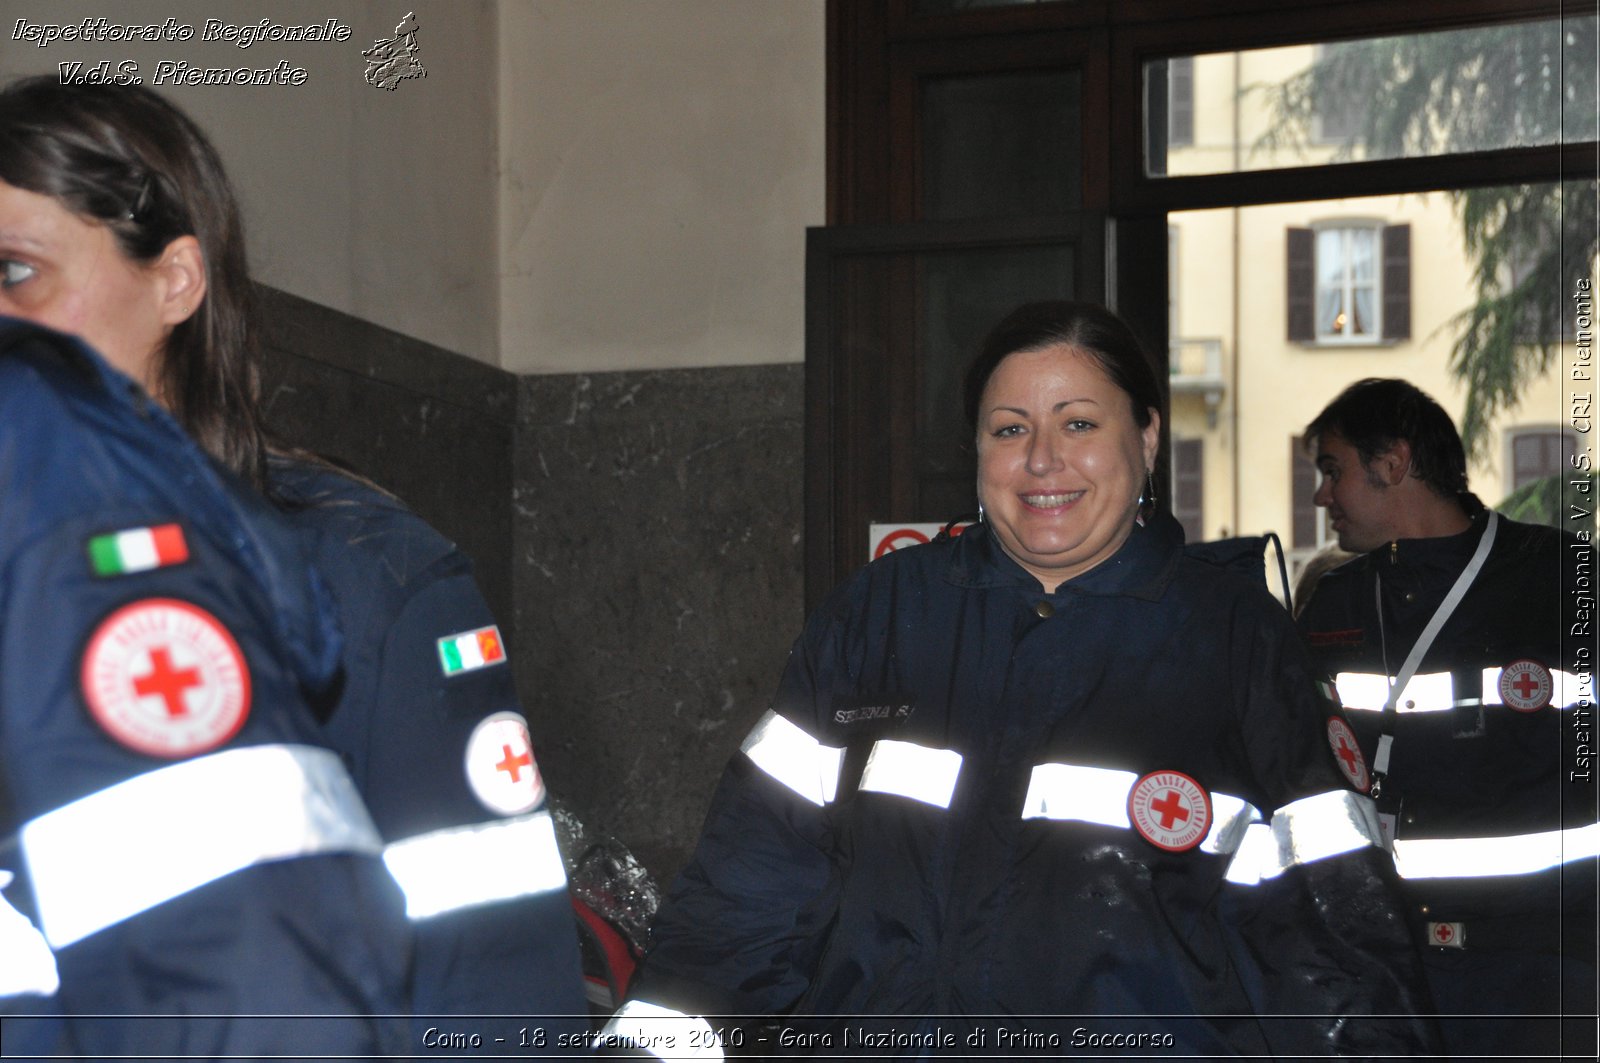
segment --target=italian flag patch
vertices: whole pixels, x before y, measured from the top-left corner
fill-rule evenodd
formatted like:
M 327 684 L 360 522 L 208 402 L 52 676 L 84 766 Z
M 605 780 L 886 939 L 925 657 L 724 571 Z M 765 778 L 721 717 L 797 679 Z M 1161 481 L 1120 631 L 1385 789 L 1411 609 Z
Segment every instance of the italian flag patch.
M 505 653 L 497 626 L 490 626 L 441 638 L 437 643 L 443 674 L 450 676 L 505 662 Z
M 85 545 L 92 569 L 97 576 L 106 577 L 130 574 L 181 563 L 188 560 L 189 554 L 182 528 L 177 523 L 128 529 L 93 537 Z

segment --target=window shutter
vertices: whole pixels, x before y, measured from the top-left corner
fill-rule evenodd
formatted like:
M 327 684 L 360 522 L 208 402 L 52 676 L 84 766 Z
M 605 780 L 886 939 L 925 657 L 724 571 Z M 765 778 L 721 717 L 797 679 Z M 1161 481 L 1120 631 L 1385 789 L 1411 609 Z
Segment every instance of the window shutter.
M 1193 57 L 1184 56 L 1170 59 L 1168 65 L 1170 111 L 1168 117 L 1168 146 L 1188 146 L 1194 144 L 1193 67 Z
M 1172 512 L 1183 528 L 1186 541 L 1197 542 L 1203 540 L 1203 441 L 1199 439 L 1172 439 L 1172 473 L 1173 483 Z
M 1312 343 L 1315 339 L 1314 299 L 1315 295 L 1314 252 L 1314 235 L 1310 228 L 1288 228 L 1287 233 L 1286 269 L 1287 279 L 1287 338 L 1294 342 Z
M 1291 549 L 1314 548 L 1319 545 L 1317 531 L 1318 527 L 1316 507 L 1313 501 L 1317 488 L 1317 471 L 1315 465 L 1306 454 L 1304 437 L 1294 436 L 1290 438 L 1292 481 L 1291 486 L 1292 518 Z
M 1382 263 L 1383 339 L 1393 341 L 1409 340 L 1411 332 L 1411 313 L 1410 226 L 1406 225 L 1385 226 L 1382 232 Z

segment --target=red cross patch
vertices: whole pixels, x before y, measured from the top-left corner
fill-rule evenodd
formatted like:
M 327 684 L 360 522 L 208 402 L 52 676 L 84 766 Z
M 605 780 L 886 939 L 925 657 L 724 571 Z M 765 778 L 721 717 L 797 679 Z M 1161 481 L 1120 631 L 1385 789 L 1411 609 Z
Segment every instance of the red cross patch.
M 514 815 L 530 811 L 544 801 L 545 789 L 533 753 L 525 718 L 514 712 L 504 711 L 490 715 L 478 723 L 468 741 L 465 757 L 466 776 L 473 793 L 489 810 L 502 815 Z
M 1429 922 L 1427 926 L 1429 943 L 1438 947 L 1465 948 L 1465 940 L 1464 925 L 1459 922 Z
M 1341 771 L 1358 792 L 1366 793 L 1370 787 L 1371 779 L 1367 766 L 1352 729 L 1344 719 L 1336 716 L 1329 716 L 1326 726 L 1326 733 L 1336 761 Z
M 1130 791 L 1127 803 L 1128 818 L 1136 831 L 1149 842 L 1164 850 L 1179 852 L 1193 848 L 1205 838 L 1211 822 L 1211 804 L 1208 792 L 1187 774 L 1164 769 L 1146 774 L 1136 781 Z
M 1522 712 L 1533 712 L 1544 708 L 1550 704 L 1553 688 L 1552 677 L 1549 669 L 1539 662 L 1529 659 L 1521 659 L 1505 667 L 1501 673 L 1498 686 L 1502 702 L 1513 709 Z
M 187 602 L 173 599 L 145 599 L 122 606 L 100 623 L 85 648 L 80 668 L 81 686 L 90 714 L 103 729 L 120 744 L 151 756 L 173 759 L 191 756 L 223 745 L 241 729 L 250 710 L 251 686 L 248 667 L 232 634 L 210 613 Z

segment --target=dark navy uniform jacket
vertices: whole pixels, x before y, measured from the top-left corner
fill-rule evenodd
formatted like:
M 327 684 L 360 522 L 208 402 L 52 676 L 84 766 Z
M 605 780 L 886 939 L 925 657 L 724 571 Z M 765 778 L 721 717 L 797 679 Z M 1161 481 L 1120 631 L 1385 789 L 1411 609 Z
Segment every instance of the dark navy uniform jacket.
M 641 1003 L 684 1013 L 783 1014 L 784 1027 L 811 1035 L 795 1052 L 876 1054 L 1187 1053 L 1195 1055 L 1414 1052 L 1429 1045 L 1426 1022 L 1373 1016 L 1426 1008 L 1369 802 L 1349 790 L 1330 753 L 1326 716 L 1287 613 L 1241 576 L 1184 555 L 1176 523 L 1160 516 L 1103 564 L 1046 594 L 980 524 L 956 539 L 898 551 L 867 565 L 812 616 L 792 652 L 774 703 L 722 777 L 694 858 L 673 889 L 655 928 L 655 944 L 632 991 Z M 669 1033 L 660 1013 L 627 1005 L 608 1029 L 648 1048 Z M 692 1024 L 679 1028 L 673 1049 L 696 1036 Z
M 1393 746 L 1379 805 L 1395 815 L 1396 856 L 1412 922 L 1440 1012 L 1465 1016 L 1443 1019 L 1448 1048 L 1471 1053 L 1556 1052 L 1560 1027 L 1553 1021 L 1496 1022 L 1476 1016 L 1587 1013 L 1589 1055 L 1594 1043 L 1597 857 L 1600 853 L 1593 760 L 1594 653 L 1592 547 L 1570 533 L 1500 518 L 1487 561 L 1436 638 L 1403 692 L 1393 719 Z M 1335 685 L 1369 766 L 1375 761 L 1389 684 L 1485 534 L 1486 514 L 1457 536 L 1395 541 L 1324 574 L 1299 621 L 1318 666 Z
M 8 897 L 35 917 L 55 953 L 61 985 L 55 996 L 6 1008 L 64 1015 L 54 1049 L 94 1057 L 330 1055 L 404 1052 L 407 1030 L 390 1016 L 402 1010 L 409 946 L 400 897 L 380 861 L 377 834 L 337 756 L 326 748 L 302 692 L 329 679 L 338 658 L 337 628 L 292 536 L 266 504 L 231 482 L 142 390 L 76 341 L 11 319 L 0 319 L 0 772 L 5 798 L 0 834 L 21 878 Z M 12 1017 L 4 1033 L 8 1053 L 26 1051 L 44 1038 L 42 1020 Z
M 327 737 L 344 756 L 390 849 L 389 861 L 406 890 L 416 932 L 415 1010 L 419 1033 L 450 1028 L 437 1017 L 449 1015 L 516 1015 L 493 1034 L 526 1051 L 557 1048 L 560 1034 L 587 1030 L 588 1020 L 574 918 L 553 825 L 503 643 L 463 552 L 392 497 L 315 462 L 274 458 L 270 466 L 271 487 L 298 528 L 314 542 L 317 561 L 339 600 L 346 638 L 342 681 L 330 703 L 323 706 Z M 462 1029 L 490 1035 L 481 1023 Z

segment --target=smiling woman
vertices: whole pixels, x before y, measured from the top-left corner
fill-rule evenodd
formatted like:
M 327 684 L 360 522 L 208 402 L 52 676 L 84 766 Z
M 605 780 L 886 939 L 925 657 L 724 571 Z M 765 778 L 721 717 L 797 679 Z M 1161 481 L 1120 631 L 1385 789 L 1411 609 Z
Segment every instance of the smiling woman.
M 1154 371 L 1126 326 L 1103 307 L 1058 301 L 1021 307 L 992 330 L 966 377 L 966 411 L 976 433 L 983 520 L 959 536 L 888 553 L 849 578 L 806 622 L 772 701 L 723 777 L 698 848 L 655 923 L 655 946 L 610 1032 L 624 1038 L 675 1023 L 684 1038 L 711 1033 L 707 1015 L 782 1014 L 794 1053 L 951 1055 L 1007 1037 L 994 1015 L 1029 1017 L 1023 1048 L 1050 1048 L 1085 1036 L 1080 1017 L 1137 1014 L 1146 1043 L 1201 1057 L 1417 1054 L 1431 1047 L 1418 971 L 1369 799 L 1351 790 L 1329 746 L 1331 706 L 1320 700 L 1288 616 L 1258 585 L 1185 554 L 1178 524 L 1141 497 L 1158 450 L 1160 396 Z
M 996 328 L 969 373 L 967 406 L 977 432 L 979 504 L 1003 549 L 1049 591 L 1109 558 L 1127 539 L 1151 478 L 1159 445 L 1160 417 L 1153 370 L 1126 326 L 1109 313 L 1063 318 L 1057 304 L 1033 304 L 1016 311 Z

